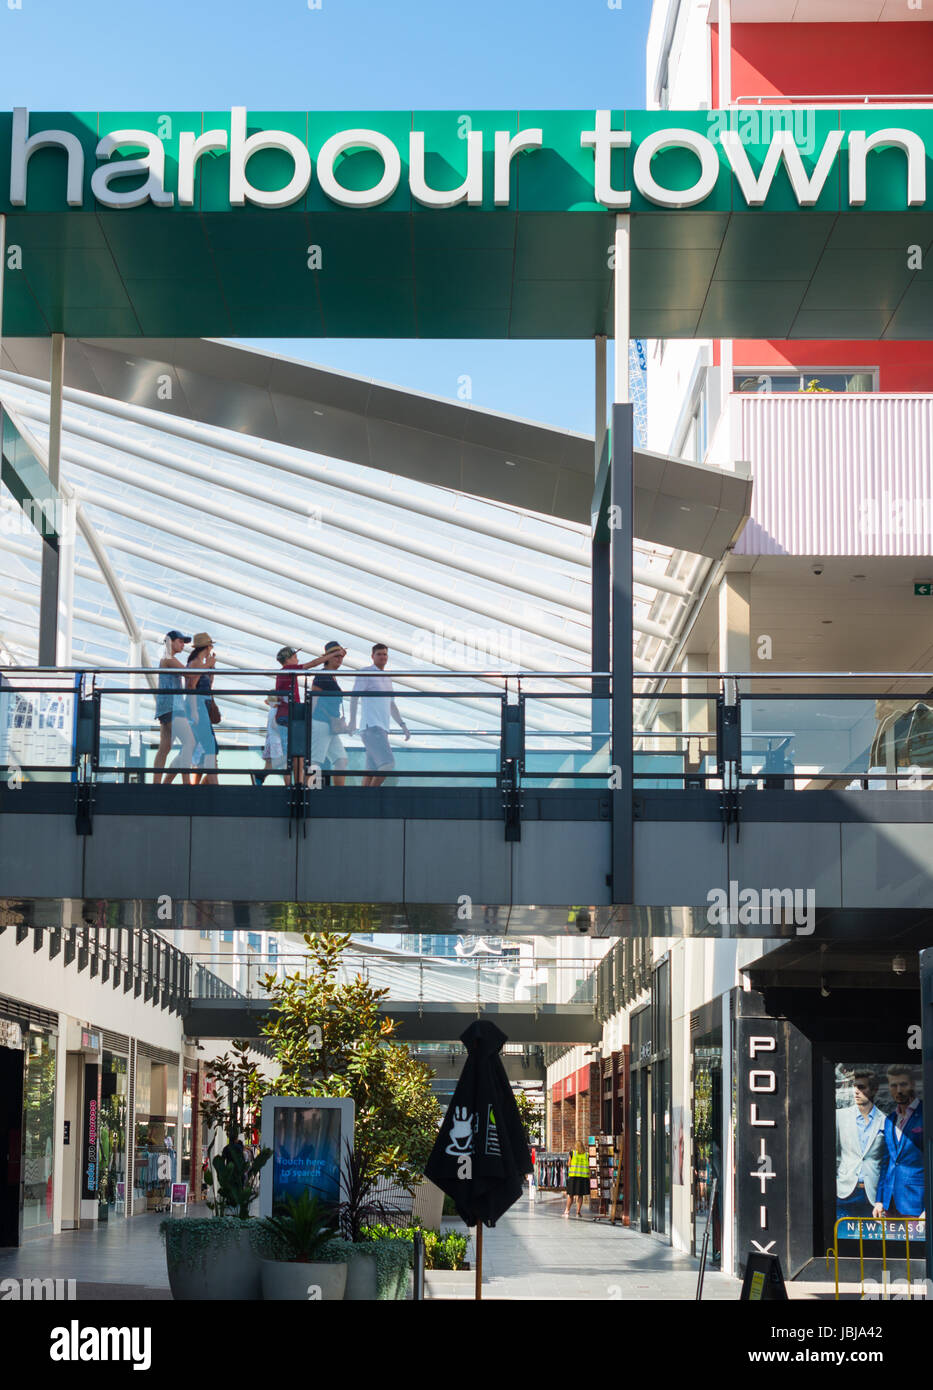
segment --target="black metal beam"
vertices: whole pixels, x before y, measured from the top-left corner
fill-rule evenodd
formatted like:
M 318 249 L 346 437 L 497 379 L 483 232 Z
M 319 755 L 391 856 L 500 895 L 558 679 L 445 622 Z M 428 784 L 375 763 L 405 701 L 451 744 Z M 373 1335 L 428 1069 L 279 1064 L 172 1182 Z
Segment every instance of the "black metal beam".
M 924 1106 L 929 1107 L 933 1098 L 933 946 L 920 951 L 921 1019 L 921 1033 Z M 933 1220 L 931 1216 L 931 1199 L 933 1195 L 933 1124 L 927 1114 L 925 1118 L 923 1133 L 924 1155 L 924 1169 L 927 1218 L 925 1224 L 925 1260 L 927 1279 L 933 1278 Z
M 630 403 L 613 405 L 610 478 L 611 658 L 612 689 L 611 702 L 612 797 L 613 818 L 612 837 L 612 904 L 631 904 L 634 893 L 633 818 L 632 813 L 633 780 L 632 699 L 633 675 L 633 468 L 634 428 L 633 407 Z

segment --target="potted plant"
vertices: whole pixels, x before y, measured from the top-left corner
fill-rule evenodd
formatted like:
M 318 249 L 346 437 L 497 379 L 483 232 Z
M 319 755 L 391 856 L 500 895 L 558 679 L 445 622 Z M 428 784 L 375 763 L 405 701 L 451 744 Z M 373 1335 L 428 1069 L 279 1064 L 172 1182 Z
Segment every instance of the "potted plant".
M 365 1228 L 377 1224 L 387 1228 L 399 1213 L 380 1202 L 373 1196 L 374 1176 L 377 1160 L 351 1148 L 347 1143 L 341 1174 L 342 1200 L 338 1209 L 341 1230 L 350 1243 L 350 1257 L 345 1295 L 347 1301 L 383 1301 L 404 1300 L 408 1293 L 408 1275 L 412 1264 L 413 1248 L 411 1240 L 379 1235 L 375 1239 L 367 1238 Z
M 344 1298 L 348 1269 L 346 1243 L 339 1240 L 332 1213 L 305 1189 L 298 1199 L 288 1198 L 281 1214 L 267 1218 L 263 1224 L 266 1241 L 261 1266 L 262 1295 L 265 1300 L 334 1301 Z
M 260 1172 L 273 1154 L 267 1147 L 252 1155 L 239 1137 L 244 1116 L 243 1077 L 253 1066 L 246 1057 L 247 1045 L 234 1045 L 237 1055 L 233 1062 L 227 1055 L 213 1063 L 212 1070 L 217 1086 L 224 1089 L 202 1110 L 210 1124 L 226 1133 L 229 1139 L 221 1154 L 215 1156 L 207 1171 L 209 1218 L 166 1219 L 159 1227 L 165 1240 L 169 1283 L 176 1300 L 258 1300 L 261 1296 L 260 1262 L 255 1235 L 260 1223 L 249 1215 L 258 1197 Z

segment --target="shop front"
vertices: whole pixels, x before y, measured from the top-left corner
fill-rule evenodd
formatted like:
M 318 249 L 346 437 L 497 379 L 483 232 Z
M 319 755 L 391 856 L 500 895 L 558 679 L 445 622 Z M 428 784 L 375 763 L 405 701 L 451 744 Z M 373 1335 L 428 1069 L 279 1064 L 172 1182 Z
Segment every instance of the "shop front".
M 630 1222 L 636 1229 L 671 1238 L 671 1140 L 672 1136 L 671 1003 L 670 960 L 665 956 L 652 972 L 650 1001 L 630 1016 L 628 1184 Z
M 922 1259 L 927 1194 L 924 1176 L 922 1071 L 920 1044 L 920 995 L 907 980 L 905 987 L 865 989 L 776 988 L 736 992 L 734 1041 L 737 1090 L 736 1157 L 736 1271 L 741 1273 L 750 1249 L 779 1254 L 784 1272 L 792 1277 L 838 1242 L 840 1257 L 860 1257 L 881 1260 L 883 1233 L 888 1259 L 904 1258 L 909 1240 L 911 1261 Z
M 722 1020 L 722 999 L 715 999 L 692 1013 L 690 1022 L 691 1038 L 692 1151 L 691 1156 L 692 1189 L 691 1194 L 691 1253 L 699 1257 L 705 1232 L 709 1229 L 707 1264 L 713 1268 L 720 1268 L 722 1255 L 723 1170 L 722 1153 L 723 1097 Z
M 98 1131 L 99 1219 L 106 1220 L 112 1215 L 121 1216 L 126 1215 L 126 1183 L 129 1059 L 129 1039 L 121 1035 L 104 1031 L 101 1061 L 100 1105 Z
M 137 1042 L 136 1049 L 135 1097 L 135 1133 L 133 1179 L 133 1212 L 168 1211 L 170 1207 L 171 1185 L 178 1180 L 178 1126 L 179 1110 L 178 1077 L 179 1060 L 178 1054 Z
M 58 1015 L 0 997 L 0 1246 L 15 1246 L 53 1231 L 53 1168 L 55 1089 L 57 1083 Z

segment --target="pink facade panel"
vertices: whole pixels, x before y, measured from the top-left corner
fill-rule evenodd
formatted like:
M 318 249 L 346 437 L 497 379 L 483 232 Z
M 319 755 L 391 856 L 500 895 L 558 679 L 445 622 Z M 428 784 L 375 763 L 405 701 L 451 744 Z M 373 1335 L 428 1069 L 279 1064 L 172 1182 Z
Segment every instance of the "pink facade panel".
M 730 430 L 735 457 L 749 461 L 754 484 L 751 516 L 736 545 L 736 555 L 933 555 L 933 395 L 842 394 L 822 395 L 734 395 L 730 398 L 729 410 L 739 413 Z

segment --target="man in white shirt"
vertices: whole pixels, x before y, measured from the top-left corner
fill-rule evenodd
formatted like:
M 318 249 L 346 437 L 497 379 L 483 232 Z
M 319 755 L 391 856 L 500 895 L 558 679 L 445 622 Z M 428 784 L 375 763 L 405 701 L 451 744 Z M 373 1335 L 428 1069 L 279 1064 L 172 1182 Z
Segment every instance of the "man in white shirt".
M 390 678 L 382 674 L 388 659 L 388 649 L 385 644 L 377 643 L 372 648 L 373 665 L 360 672 L 356 679 L 350 702 L 349 734 L 354 733 L 357 727 L 357 706 L 359 700 L 361 707 L 359 725 L 362 739 L 367 755 L 367 772 L 363 779 L 363 786 L 379 786 L 394 769 L 395 763 L 389 740 L 392 717 L 403 731 L 406 742 L 410 737 L 409 730 L 400 715 L 392 695 L 392 683 Z

